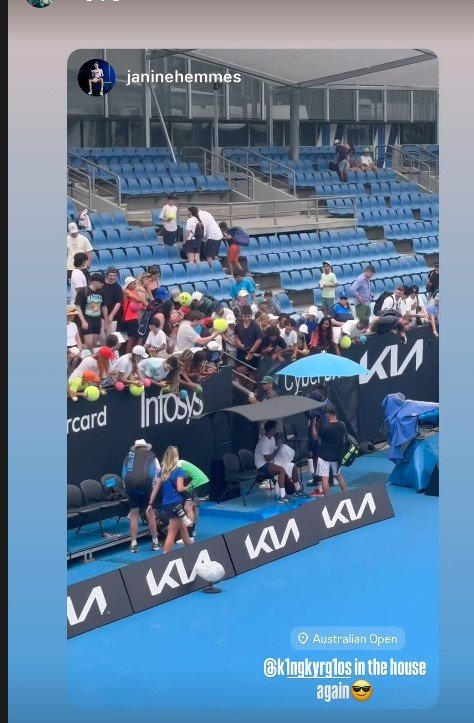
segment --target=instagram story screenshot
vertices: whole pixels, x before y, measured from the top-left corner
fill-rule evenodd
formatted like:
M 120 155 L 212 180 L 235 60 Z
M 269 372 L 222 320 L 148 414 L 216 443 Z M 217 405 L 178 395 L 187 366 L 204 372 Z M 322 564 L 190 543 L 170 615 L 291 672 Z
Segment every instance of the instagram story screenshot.
M 34 648 L 37 703 L 21 693 L 21 665 L 14 661 L 11 675 L 12 721 L 123 721 L 154 718 L 166 723 L 240 721 L 282 723 L 292 716 L 305 723 L 324 715 L 338 721 L 446 721 L 450 708 L 441 710 L 442 536 L 440 493 L 440 368 L 445 327 L 440 310 L 440 206 L 446 204 L 440 166 L 441 53 L 425 37 L 365 43 L 352 50 L 351 33 L 318 47 L 289 23 L 281 27 L 282 38 L 245 41 L 239 16 L 231 43 L 232 15 L 213 33 L 182 26 L 193 24 L 184 3 L 172 8 L 131 0 L 19 0 L 11 4 L 12 50 L 23 85 L 12 88 L 11 134 L 18 159 L 12 170 L 12 217 L 10 284 L 19 285 L 24 271 L 33 296 L 20 294 L 12 315 L 13 371 L 25 393 L 14 410 L 13 475 L 19 474 L 8 522 L 19 529 L 18 561 L 10 567 L 12 596 L 18 598 L 28 566 L 29 599 L 12 604 L 12 657 Z M 270 7 L 257 13 L 260 34 L 273 27 Z M 22 519 L 25 476 L 34 482 L 35 492 Z M 298 3 L 298 29 L 316 15 Z M 457 721 L 468 720 L 461 698 L 450 711 Z M 30 45 L 45 53 L 38 63 Z M 53 678 L 57 689 L 45 703 Z

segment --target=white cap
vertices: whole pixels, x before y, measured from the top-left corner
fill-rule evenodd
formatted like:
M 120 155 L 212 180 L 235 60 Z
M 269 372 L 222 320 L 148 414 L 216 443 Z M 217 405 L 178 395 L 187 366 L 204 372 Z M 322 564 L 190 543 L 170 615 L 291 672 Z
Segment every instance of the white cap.
M 133 354 L 138 355 L 145 359 L 149 357 L 144 347 L 140 345 L 137 345 L 133 347 L 132 352 Z
M 191 296 L 192 300 L 197 301 L 201 301 L 203 297 L 203 295 L 201 292 L 197 291 L 194 291 Z
M 172 299 L 174 299 L 178 297 L 181 292 L 181 290 L 177 287 L 173 287 L 170 291 L 170 295 Z
M 132 276 L 128 276 L 127 278 L 126 276 L 123 286 L 123 288 L 127 288 L 131 283 L 135 281 L 135 278 Z
M 69 233 L 78 233 L 79 230 L 77 225 L 75 222 L 71 222 L 70 224 L 69 222 L 68 229 Z
M 268 317 L 270 321 L 274 321 L 278 320 L 279 317 L 277 315 L 269 314 L 268 313 Z
M 339 144 L 342 142 L 338 139 L 336 139 L 333 141 L 333 145 Z
M 247 290 L 243 289 L 242 289 L 238 292 L 238 296 L 241 297 L 243 297 L 248 296 L 249 292 Z
M 207 348 L 211 351 L 218 351 L 221 349 L 221 345 L 217 341 L 213 340 L 209 342 L 208 341 Z
M 236 320 L 235 314 L 234 313 L 231 309 L 225 308 L 224 309 L 224 317 L 228 324 L 235 324 Z
M 299 328 L 299 332 L 307 334 L 308 332 L 308 326 L 306 324 L 302 324 Z
M 318 308 L 315 306 L 310 306 L 308 310 L 307 315 L 317 316 L 318 314 Z

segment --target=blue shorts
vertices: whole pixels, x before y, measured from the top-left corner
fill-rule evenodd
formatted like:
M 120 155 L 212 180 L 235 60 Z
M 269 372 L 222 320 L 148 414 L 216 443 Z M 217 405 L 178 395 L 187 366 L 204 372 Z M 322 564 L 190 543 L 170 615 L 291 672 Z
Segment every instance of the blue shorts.
M 130 509 L 135 509 L 137 508 L 141 510 L 146 509 L 149 503 L 150 498 L 152 489 L 152 485 L 151 482 L 147 484 L 134 489 L 127 493 L 129 497 L 129 503 Z
M 438 308 L 434 306 L 428 306 L 424 308 L 426 308 L 426 312 L 431 316 L 436 317 L 438 316 Z

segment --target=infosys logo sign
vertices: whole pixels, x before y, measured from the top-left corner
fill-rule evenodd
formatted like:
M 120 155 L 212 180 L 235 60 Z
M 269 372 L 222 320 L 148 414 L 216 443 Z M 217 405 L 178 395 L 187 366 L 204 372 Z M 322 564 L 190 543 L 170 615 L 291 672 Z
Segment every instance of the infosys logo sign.
M 161 395 L 146 398 L 144 394 L 141 397 L 141 428 L 146 428 L 155 425 L 180 421 L 185 421 L 187 425 L 192 418 L 202 414 L 204 407 L 202 397 L 194 393 L 182 399 L 176 395 L 159 393 Z

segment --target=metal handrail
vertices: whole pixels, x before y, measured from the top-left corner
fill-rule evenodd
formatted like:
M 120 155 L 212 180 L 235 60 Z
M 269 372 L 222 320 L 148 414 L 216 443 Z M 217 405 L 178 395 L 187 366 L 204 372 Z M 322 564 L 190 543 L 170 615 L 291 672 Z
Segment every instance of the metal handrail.
M 97 164 L 90 160 L 68 150 L 67 156 L 70 157 L 79 159 L 83 163 L 87 164 L 87 168 L 91 167 L 91 173 L 87 175 L 91 178 L 92 193 L 96 193 L 97 190 L 96 183 L 98 179 L 104 184 L 111 183 L 110 179 L 97 178 L 97 170 L 103 173 L 106 173 L 113 178 L 116 179 L 117 187 L 117 203 L 120 207 L 122 203 L 122 180 L 120 176 L 106 168 Z M 72 164 L 67 164 L 74 168 L 86 172 L 83 167 L 77 167 Z
M 88 203 L 87 205 L 90 209 L 92 206 L 92 180 L 90 176 L 83 170 L 77 167 L 67 164 L 67 181 L 68 185 L 76 181 L 80 183 L 86 183 L 87 187 L 88 197 Z M 72 175 L 73 174 L 79 177 L 78 179 L 73 178 Z
M 402 150 L 407 147 L 415 147 L 421 149 L 425 157 L 425 162 L 434 164 L 436 174 L 439 175 L 439 157 L 433 153 L 427 150 L 423 145 L 417 144 L 403 144 L 399 146 L 401 150 L 409 155 L 408 151 Z
M 322 202 L 334 199 L 354 199 L 359 198 L 359 194 L 345 194 L 347 195 L 319 196 L 301 199 L 275 199 L 244 202 L 234 202 L 230 201 L 220 202 L 205 201 L 199 202 L 199 208 L 205 209 L 207 207 L 222 209 L 222 214 L 217 217 L 229 221 L 231 227 L 235 221 L 242 218 L 249 218 L 248 214 L 238 214 L 239 209 L 248 209 L 249 205 L 256 206 L 255 211 L 251 213 L 252 218 L 267 218 L 273 216 L 274 226 L 278 225 L 279 217 L 299 214 L 304 215 L 311 219 L 314 216 L 315 223 L 319 222 L 319 212 Z M 348 218 L 347 221 L 353 221 L 353 225 L 357 226 L 357 220 Z M 283 210 L 277 209 L 283 205 Z M 267 207 L 271 210 L 265 213 Z M 354 204 L 354 214 L 355 212 L 355 202 Z M 263 207 L 261 211 L 259 207 Z
M 270 168 L 269 179 L 270 185 L 272 185 L 272 166 L 273 164 L 280 168 L 286 169 L 287 173 L 287 179 L 289 174 L 292 174 L 293 182 L 293 188 L 292 186 L 293 195 L 296 199 L 296 171 L 290 167 L 280 162 L 262 155 L 250 149 L 246 148 L 238 147 L 237 149 L 242 152 L 246 156 L 247 160 L 247 166 L 249 163 L 249 156 L 257 157 L 270 164 Z M 275 178 L 279 178 L 278 176 Z
M 430 193 L 433 193 L 432 186 L 432 170 L 429 164 L 419 160 L 401 150 L 400 147 L 386 144 L 380 144 L 375 147 L 375 158 L 376 162 L 381 159 L 379 151 L 383 149 L 385 159 L 390 158 L 398 165 L 398 170 L 392 166 L 394 171 L 399 175 L 406 178 L 411 181 L 416 174 L 417 183 Z M 425 174 L 427 181 L 425 185 L 421 182 L 421 174 Z
M 208 169 L 213 172 L 214 168 L 222 165 L 223 169 L 223 174 L 227 176 L 227 181 L 230 189 L 232 180 L 241 180 L 233 178 L 237 173 L 241 173 L 245 174 L 247 183 L 247 195 L 251 200 L 255 200 L 255 174 L 249 168 L 230 160 L 210 150 L 203 147 L 184 147 L 182 150 L 182 158 L 186 156 L 185 151 L 199 152 L 203 156 L 204 176 Z

